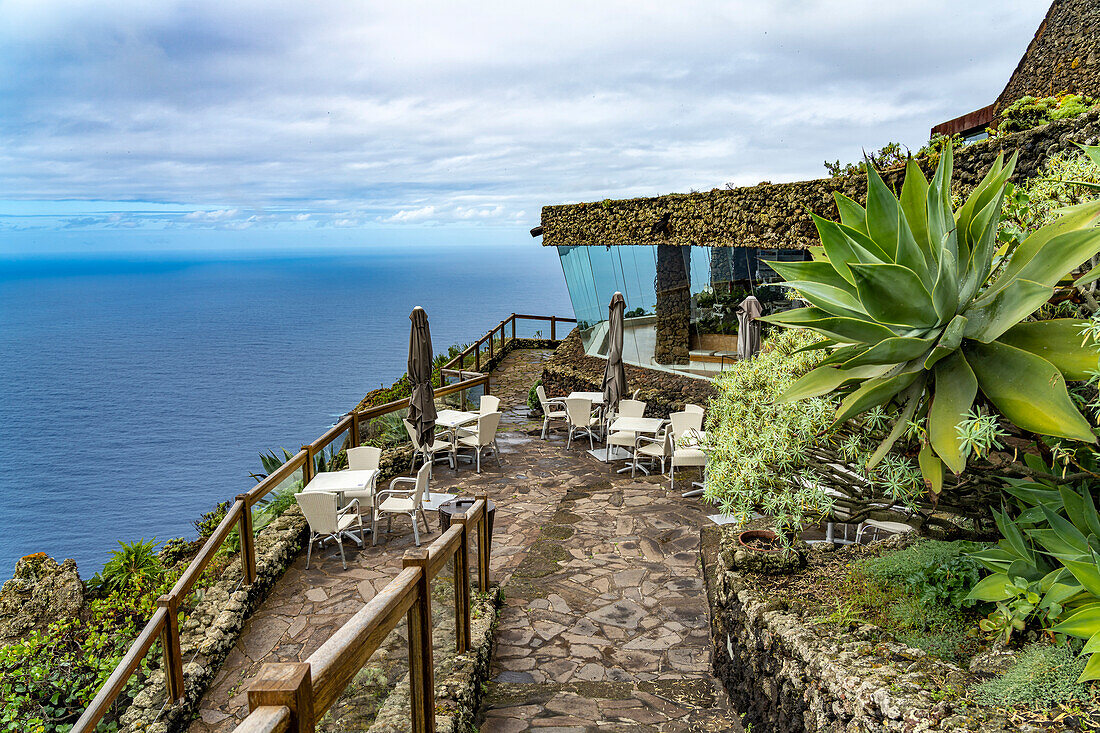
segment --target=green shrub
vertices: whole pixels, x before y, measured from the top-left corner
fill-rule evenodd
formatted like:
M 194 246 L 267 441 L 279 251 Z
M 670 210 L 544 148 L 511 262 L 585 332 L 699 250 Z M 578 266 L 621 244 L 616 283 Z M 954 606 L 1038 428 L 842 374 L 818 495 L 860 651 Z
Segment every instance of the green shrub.
M 715 380 L 719 392 L 708 408 L 707 435 L 712 457 L 704 499 L 718 505 L 724 513 L 746 519 L 759 509 L 776 518 L 777 524 L 791 528 L 802 525 L 807 518 L 817 519 L 828 507 L 828 501 L 821 491 L 795 478 L 805 472 L 805 448 L 819 438 L 819 433 L 828 425 L 833 403 L 823 398 L 781 403 L 776 398 L 785 388 L 820 362 L 821 351 L 801 351 L 819 338 L 799 330 L 787 330 L 765 340 L 757 357 L 750 361 L 740 361 Z
M 996 130 L 996 134 L 1004 134 L 1026 130 L 1057 120 L 1075 117 L 1087 111 L 1097 104 L 1097 100 L 1086 95 L 1062 94 L 1062 95 L 1039 98 L 1032 96 L 1025 96 L 1017 100 L 1003 110 L 1001 114 L 1001 121 Z
M 159 557 L 162 564 L 166 567 L 170 567 L 188 556 L 191 550 L 191 543 L 182 537 L 177 537 L 169 540 L 163 544 L 159 553 Z
M 1006 706 L 1022 703 L 1047 705 L 1081 697 L 1085 694 L 1085 687 L 1076 681 L 1086 665 L 1068 646 L 1055 646 L 1047 644 L 1032 644 L 1022 651 L 1016 664 L 1004 674 L 980 684 L 973 695 L 977 701 L 987 705 Z
M 935 608 L 942 603 L 959 610 L 976 604 L 965 597 L 981 577 L 981 564 L 967 554 L 982 549 L 982 545 L 970 542 L 922 540 L 905 549 L 885 553 L 878 557 L 865 559 L 855 564 L 855 569 L 879 581 L 897 584 L 912 594 L 924 607 Z
M 215 531 L 227 513 L 231 503 L 227 501 L 218 503 L 213 509 L 202 514 L 198 519 L 193 521 L 193 525 L 197 531 L 200 539 L 206 539 Z
M 156 549 L 161 544 L 154 539 L 149 541 L 143 539 L 130 543 L 119 541 L 120 549 L 113 552 L 111 559 L 107 562 L 98 578 L 99 583 L 107 592 L 119 592 L 146 588 L 155 583 L 163 573 L 164 569 Z
M 531 412 L 536 415 L 540 415 L 542 412 L 541 404 L 538 398 L 537 388 L 542 385 L 542 381 L 540 377 L 531 387 L 527 397 L 527 405 Z

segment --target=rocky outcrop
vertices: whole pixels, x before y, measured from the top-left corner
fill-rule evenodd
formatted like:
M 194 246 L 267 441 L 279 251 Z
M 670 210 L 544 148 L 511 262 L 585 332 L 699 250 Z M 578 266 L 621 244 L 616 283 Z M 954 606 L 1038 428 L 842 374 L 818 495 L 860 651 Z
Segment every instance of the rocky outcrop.
M 79 616 L 84 604 L 84 589 L 78 573 L 75 559 L 66 559 L 61 565 L 44 553 L 36 553 L 22 558 L 17 562 L 13 577 L 0 588 L 0 645 L 12 643 L 33 630 L 44 630 L 52 623 L 59 620 Z
M 711 607 L 714 674 L 722 681 L 748 729 L 762 733 L 851 733 L 862 731 L 909 733 L 939 732 L 1038 733 L 1037 727 L 1012 723 L 992 709 L 977 707 L 958 694 L 968 679 L 963 670 L 893 640 L 879 628 L 866 624 L 854 628 L 824 622 L 798 602 L 769 597 L 754 588 L 748 577 L 729 567 L 737 532 L 729 528 L 705 528 L 703 535 L 704 575 Z M 826 546 L 816 544 L 813 551 L 822 551 Z

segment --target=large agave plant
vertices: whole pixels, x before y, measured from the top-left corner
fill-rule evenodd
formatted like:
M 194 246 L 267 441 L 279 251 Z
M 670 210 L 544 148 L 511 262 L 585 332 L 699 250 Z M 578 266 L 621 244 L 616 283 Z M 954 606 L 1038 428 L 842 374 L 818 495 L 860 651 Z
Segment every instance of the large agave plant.
M 1021 322 L 1052 296 L 1054 286 L 1100 250 L 1100 229 L 1091 227 L 1100 214 L 1100 201 L 1069 209 L 1059 220 L 1036 231 L 1011 252 L 997 250 L 997 233 L 1005 184 L 1014 169 L 1015 155 L 1005 166 L 1002 155 L 960 209 L 953 212 L 949 193 L 953 154 L 948 146 L 930 183 L 915 162 L 909 161 L 900 200 L 869 165 L 867 207 L 836 193 L 840 223 L 813 217 L 822 242 L 809 263 L 768 263 L 811 305 L 764 319 L 783 326 L 810 329 L 828 338 L 822 345 L 833 351 L 822 365 L 793 384 L 781 398 L 791 400 L 842 390 L 847 393 L 836 412 L 834 425 L 876 406 L 898 401 L 901 410 L 892 430 L 869 461 L 875 465 L 914 419 L 927 415 L 927 438 L 919 456 L 921 471 L 935 493 L 941 491 L 944 465 L 959 474 L 968 459 L 955 430 L 971 410 L 979 389 L 1004 417 L 1027 431 L 1095 443 L 1096 436 L 1067 393 L 1066 380 L 1082 380 L 1098 367 L 1096 352 L 1082 346 L 1081 322 L 1070 319 Z

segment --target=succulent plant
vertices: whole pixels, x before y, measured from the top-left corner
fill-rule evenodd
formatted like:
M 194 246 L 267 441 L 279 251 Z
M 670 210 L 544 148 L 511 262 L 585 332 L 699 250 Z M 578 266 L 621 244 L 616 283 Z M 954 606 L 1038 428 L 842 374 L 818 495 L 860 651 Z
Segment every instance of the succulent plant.
M 935 494 L 941 490 L 944 464 L 957 474 L 965 468 L 968 453 L 955 428 L 971 413 L 979 390 L 1001 414 L 1024 431 L 1094 443 L 1096 435 L 1067 392 L 1066 379 L 1081 380 L 1097 369 L 1097 353 L 1081 343 L 1082 322 L 1073 319 L 1021 322 L 1052 297 L 1054 287 L 1100 250 L 1100 229 L 1092 226 L 1100 215 L 1100 201 L 1079 205 L 1009 249 L 996 241 L 1005 185 L 1015 166 L 1015 155 L 1005 164 L 1001 155 L 961 207 L 952 211 L 950 189 L 952 154 L 948 145 L 930 182 L 910 159 L 899 199 L 869 165 L 867 207 L 836 193 L 840 223 L 814 216 L 821 242 L 810 261 L 769 263 L 810 306 L 764 318 L 775 325 L 811 330 L 826 337 L 818 346 L 831 352 L 821 365 L 790 386 L 780 398 L 787 401 L 839 391 L 846 392 L 834 417 L 834 426 L 866 410 L 896 402 L 901 406 L 892 430 L 868 461 L 871 466 L 879 462 L 914 419 L 927 418 L 927 429 L 919 457 L 921 472 Z

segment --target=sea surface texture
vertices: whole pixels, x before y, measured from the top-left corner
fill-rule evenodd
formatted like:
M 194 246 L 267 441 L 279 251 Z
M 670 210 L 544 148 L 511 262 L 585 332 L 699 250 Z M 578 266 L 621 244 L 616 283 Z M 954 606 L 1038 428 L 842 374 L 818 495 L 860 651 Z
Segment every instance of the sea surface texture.
M 369 391 L 405 373 L 410 309 L 419 304 L 428 311 L 435 350 L 474 340 L 512 312 L 573 316 L 560 267 L 554 251 L 527 242 L 514 248 L 439 248 L 329 256 L 228 259 L 115 259 L 0 262 L 0 548 L 0 581 L 9 577 L 18 557 L 41 550 L 59 559 L 74 557 L 85 579 L 102 568 L 117 540 L 195 538 L 192 521 L 207 509 L 255 485 L 248 473 L 259 470 L 258 453 L 285 446 L 292 451 L 317 437 Z

